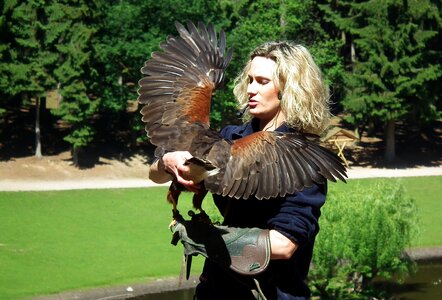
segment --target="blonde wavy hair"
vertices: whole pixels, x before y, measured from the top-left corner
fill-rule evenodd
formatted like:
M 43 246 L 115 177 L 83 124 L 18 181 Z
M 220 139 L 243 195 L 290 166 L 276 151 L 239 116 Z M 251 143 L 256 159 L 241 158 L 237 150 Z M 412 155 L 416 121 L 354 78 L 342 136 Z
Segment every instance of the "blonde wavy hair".
M 268 58 L 276 61 L 276 67 L 274 71 L 273 78 L 274 83 L 278 90 L 281 103 L 281 109 L 285 115 L 287 125 L 302 132 L 320 134 L 327 126 L 330 118 L 329 101 L 329 91 L 324 82 L 322 74 L 320 70 L 314 61 L 310 53 L 304 46 L 284 41 L 282 42 L 268 42 L 256 48 L 250 55 L 250 59 L 240 74 L 235 80 L 234 95 L 239 103 L 240 109 L 245 110 L 243 117 L 244 121 L 248 121 L 252 119 L 248 106 L 249 97 L 247 93 L 247 89 L 249 81 L 248 76 L 253 58 L 257 56 Z

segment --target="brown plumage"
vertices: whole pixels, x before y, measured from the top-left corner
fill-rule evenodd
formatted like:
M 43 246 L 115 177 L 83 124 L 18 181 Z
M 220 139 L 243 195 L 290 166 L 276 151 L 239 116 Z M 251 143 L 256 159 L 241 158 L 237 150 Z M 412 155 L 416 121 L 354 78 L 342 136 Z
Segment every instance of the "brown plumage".
M 175 23 L 180 36 L 167 38 L 166 42 L 161 44 L 162 52 L 154 52 L 141 70 L 146 76 L 139 81 L 139 102 L 145 106 L 141 109 L 142 119 L 146 124 L 146 131 L 151 143 L 157 146 L 156 156 L 160 157 L 164 152 L 187 150 L 195 157 L 187 162 L 192 171 L 182 176 L 188 179 L 192 179 L 196 182 L 202 182 L 205 190 L 194 196 L 194 207 L 201 210 L 201 203 L 207 191 L 239 199 L 246 199 L 253 195 L 258 199 L 268 199 L 297 192 L 316 183 L 320 184 L 326 181 L 339 179 L 345 182 L 346 171 L 341 161 L 335 154 L 311 141 L 301 134 L 261 131 L 234 141 L 227 141 L 209 127 L 210 103 L 213 92 L 224 83 L 224 71 L 231 59 L 232 51 L 226 49 L 224 31 L 217 35 L 213 26 L 199 23 L 197 28 L 193 23 L 189 22 L 186 29 L 182 24 Z M 175 211 L 180 191 L 175 179 L 169 190 L 168 200 L 173 203 Z

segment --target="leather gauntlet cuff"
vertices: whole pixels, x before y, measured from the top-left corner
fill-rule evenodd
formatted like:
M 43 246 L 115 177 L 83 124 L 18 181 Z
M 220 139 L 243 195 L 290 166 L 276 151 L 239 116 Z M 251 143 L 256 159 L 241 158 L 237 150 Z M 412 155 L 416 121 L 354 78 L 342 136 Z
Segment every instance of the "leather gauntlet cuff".
M 184 221 L 175 225 L 173 243 L 174 245 L 180 239 L 184 247 L 184 255 L 189 256 L 200 254 L 209 259 L 222 266 L 230 269 L 241 275 L 255 275 L 259 274 L 265 270 L 269 264 L 271 252 L 270 245 L 269 230 L 256 228 L 240 228 L 224 226 L 215 226 L 195 221 Z
M 221 226 L 217 226 L 219 230 L 228 232 L 223 235 L 223 236 L 227 249 L 230 255 L 230 264 L 229 268 L 242 275 L 256 275 L 264 271 L 269 264 L 271 252 L 270 246 L 269 231 L 257 228 L 236 228 Z

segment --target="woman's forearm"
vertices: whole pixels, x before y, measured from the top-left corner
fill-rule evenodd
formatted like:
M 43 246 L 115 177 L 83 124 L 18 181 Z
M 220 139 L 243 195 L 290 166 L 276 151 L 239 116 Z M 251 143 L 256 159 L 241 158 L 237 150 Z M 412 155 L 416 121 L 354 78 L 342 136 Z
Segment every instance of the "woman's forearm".
M 195 192 L 200 190 L 200 186 L 192 181 L 182 177 L 189 171 L 189 167 L 184 163 L 193 156 L 187 151 L 175 151 L 173 152 L 169 152 L 163 155 L 163 157 L 151 165 L 149 173 L 149 178 L 156 183 L 164 183 L 171 180 L 175 177 L 177 182 L 181 184 L 189 190 Z
M 279 232 L 275 230 L 270 230 L 270 232 L 271 256 L 272 259 L 289 259 L 294 253 L 298 247 L 298 245 L 289 239 Z
M 158 160 L 151 164 L 148 175 L 149 179 L 156 183 L 160 184 L 165 183 L 168 181 L 172 180 L 172 176 L 168 173 L 165 170 L 163 166 L 161 166 L 161 159 Z

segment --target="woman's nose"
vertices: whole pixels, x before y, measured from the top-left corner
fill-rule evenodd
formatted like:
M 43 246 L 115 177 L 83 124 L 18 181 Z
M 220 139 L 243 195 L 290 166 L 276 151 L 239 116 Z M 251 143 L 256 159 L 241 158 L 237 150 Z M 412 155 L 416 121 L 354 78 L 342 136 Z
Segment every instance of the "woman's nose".
M 249 83 L 247 89 L 247 93 L 250 94 L 255 94 L 257 93 L 256 86 L 254 83 L 256 81 L 252 81 L 254 82 Z

